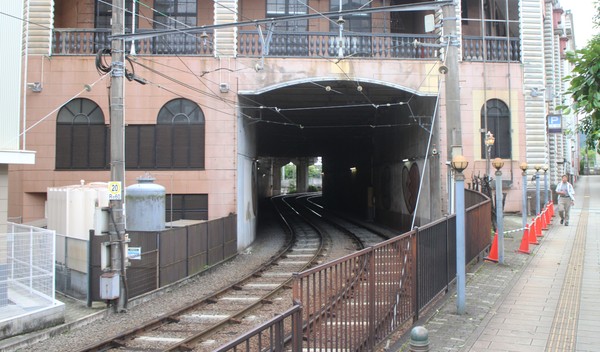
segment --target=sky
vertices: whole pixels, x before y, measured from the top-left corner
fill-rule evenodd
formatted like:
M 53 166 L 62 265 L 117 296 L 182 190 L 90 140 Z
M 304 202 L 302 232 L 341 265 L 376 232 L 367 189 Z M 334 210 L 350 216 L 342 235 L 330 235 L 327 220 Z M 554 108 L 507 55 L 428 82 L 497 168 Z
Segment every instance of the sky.
M 574 21 L 575 42 L 578 49 L 585 47 L 589 39 L 595 34 L 600 32 L 600 29 L 593 28 L 593 24 L 592 20 L 595 11 L 594 0 L 560 0 L 561 7 L 565 10 L 572 10 Z

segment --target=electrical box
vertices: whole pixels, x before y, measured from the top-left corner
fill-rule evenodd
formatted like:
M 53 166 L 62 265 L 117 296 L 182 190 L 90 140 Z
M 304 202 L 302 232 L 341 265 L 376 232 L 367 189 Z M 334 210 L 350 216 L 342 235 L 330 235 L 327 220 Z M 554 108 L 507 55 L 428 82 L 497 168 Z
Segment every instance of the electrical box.
M 105 273 L 100 276 L 100 298 L 104 300 L 113 300 L 119 298 L 120 288 L 119 280 L 121 276 L 117 273 L 111 273 Z
M 101 258 L 100 269 L 104 271 L 112 269 L 111 268 L 111 246 L 110 242 L 102 242 L 100 246 L 100 252 L 101 250 L 100 256 Z
M 424 16 L 424 22 L 425 32 L 428 33 L 433 32 L 435 29 L 435 19 L 433 14 L 429 14 L 429 15 Z
M 96 207 L 94 213 L 94 234 L 98 236 L 105 235 L 109 232 L 109 221 L 110 217 L 109 208 L 104 208 Z

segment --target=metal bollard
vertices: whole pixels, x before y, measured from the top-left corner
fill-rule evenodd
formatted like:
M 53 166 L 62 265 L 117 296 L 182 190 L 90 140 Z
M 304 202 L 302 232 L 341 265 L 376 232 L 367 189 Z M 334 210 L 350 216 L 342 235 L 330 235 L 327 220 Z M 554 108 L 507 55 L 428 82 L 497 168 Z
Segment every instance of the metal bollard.
M 427 352 L 429 351 L 429 347 L 428 330 L 422 326 L 416 326 L 411 330 L 410 339 L 409 343 L 411 352 L 420 352 L 424 351 Z

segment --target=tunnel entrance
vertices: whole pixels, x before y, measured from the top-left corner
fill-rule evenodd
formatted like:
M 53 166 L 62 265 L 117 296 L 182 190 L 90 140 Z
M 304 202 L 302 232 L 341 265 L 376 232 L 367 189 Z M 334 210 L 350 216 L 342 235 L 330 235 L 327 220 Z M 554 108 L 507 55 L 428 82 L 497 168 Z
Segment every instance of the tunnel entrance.
M 322 183 L 323 201 L 326 206 L 350 213 L 358 217 L 402 230 L 430 221 L 440 214 L 439 203 L 430 201 L 441 188 L 438 155 L 432 152 L 437 140 L 432 124 L 437 102 L 437 95 L 423 95 L 395 85 L 382 82 L 350 80 L 328 80 L 327 79 L 286 83 L 255 92 L 240 93 L 240 155 L 255 171 L 257 179 L 251 186 L 257 188 L 256 194 L 260 199 L 281 193 L 281 167 L 294 160 L 299 161 L 299 170 L 313 164 L 317 157 L 322 157 Z M 416 210 L 416 198 L 420 188 L 422 197 Z M 298 191 L 306 191 L 299 180 Z

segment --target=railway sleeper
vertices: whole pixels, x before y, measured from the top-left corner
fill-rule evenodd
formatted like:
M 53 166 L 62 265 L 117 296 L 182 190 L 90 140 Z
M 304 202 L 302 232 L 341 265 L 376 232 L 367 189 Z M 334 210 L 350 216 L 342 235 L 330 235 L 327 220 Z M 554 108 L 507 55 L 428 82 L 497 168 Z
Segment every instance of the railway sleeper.
M 227 320 L 229 321 L 228 322 L 232 324 L 242 324 L 242 320 L 235 318 L 231 318 Z
M 178 323 L 180 322 L 180 318 L 178 318 L 174 316 L 170 316 L 166 318 L 166 322 L 167 321 L 170 323 Z
M 111 341 L 111 345 L 116 348 L 126 347 L 126 342 L 124 340 L 120 339 L 115 339 Z
M 181 351 L 193 351 L 194 349 L 194 347 L 187 344 L 183 344 L 179 346 L 178 345 L 178 349 Z

